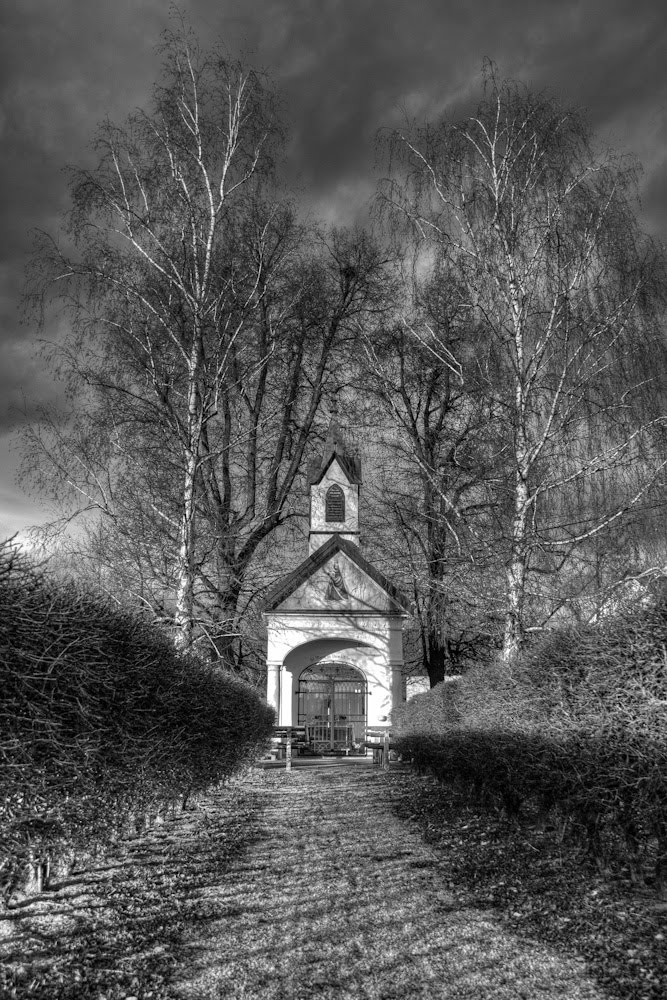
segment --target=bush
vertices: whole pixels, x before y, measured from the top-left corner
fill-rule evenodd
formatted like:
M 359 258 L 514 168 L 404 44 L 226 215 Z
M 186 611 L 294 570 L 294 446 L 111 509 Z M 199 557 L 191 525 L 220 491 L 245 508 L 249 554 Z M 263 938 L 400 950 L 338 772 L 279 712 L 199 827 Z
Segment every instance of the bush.
M 416 695 L 405 703 L 392 709 L 392 729 L 395 735 L 403 735 L 421 733 L 439 733 L 445 731 L 459 721 L 460 716 L 453 699 L 454 685 L 459 681 L 458 677 L 441 682 L 427 692 Z
M 515 821 L 523 810 L 536 814 L 540 824 L 550 824 L 581 839 L 602 864 L 614 854 L 637 871 L 643 858 L 653 857 L 655 881 L 661 889 L 667 887 L 667 733 L 664 726 L 667 703 L 667 604 L 658 601 L 653 607 L 634 610 L 595 626 L 578 627 L 552 634 L 511 669 L 502 664 L 472 670 L 446 691 L 447 705 L 443 710 L 443 694 L 434 689 L 406 716 L 421 723 L 399 729 L 400 750 L 411 755 L 419 767 L 465 789 L 470 799 L 502 810 Z
M 248 685 L 192 657 L 179 657 L 169 639 L 144 620 L 106 602 L 50 580 L 41 570 L 34 568 L 9 541 L 0 545 L 0 740 L 0 885 L 6 897 L 20 882 L 28 864 L 40 886 L 50 857 L 102 844 L 209 785 L 223 779 L 264 750 L 274 721 L 273 712 Z

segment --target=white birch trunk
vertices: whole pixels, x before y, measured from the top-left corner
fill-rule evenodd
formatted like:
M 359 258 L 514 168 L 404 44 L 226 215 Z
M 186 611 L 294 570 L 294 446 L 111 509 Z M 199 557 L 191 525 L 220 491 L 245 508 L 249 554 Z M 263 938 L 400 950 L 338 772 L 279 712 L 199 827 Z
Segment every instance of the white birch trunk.
M 508 663 L 515 659 L 520 650 L 524 633 L 523 618 L 527 562 L 526 534 L 529 499 L 528 483 L 523 472 L 518 469 L 516 479 L 510 555 L 506 571 L 506 610 L 502 652 L 501 656 L 504 662 Z
M 203 416 L 201 410 L 198 380 L 200 372 L 202 355 L 202 336 L 197 324 L 195 330 L 189 368 L 187 441 L 184 458 L 182 505 L 177 572 L 176 624 L 178 629 L 176 644 L 182 651 L 191 647 L 194 625 L 194 586 L 196 567 L 196 482 L 199 460 Z

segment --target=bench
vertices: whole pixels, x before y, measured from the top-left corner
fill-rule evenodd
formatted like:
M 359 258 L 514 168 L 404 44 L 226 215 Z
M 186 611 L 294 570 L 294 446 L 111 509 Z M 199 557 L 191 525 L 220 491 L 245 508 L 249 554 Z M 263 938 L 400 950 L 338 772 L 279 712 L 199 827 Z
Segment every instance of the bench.
M 288 745 L 291 752 L 297 756 L 313 753 L 307 739 L 306 729 L 303 725 L 293 727 L 274 727 L 271 743 L 270 755 L 273 759 L 282 760 L 286 759 Z
M 391 742 L 389 730 L 367 730 L 367 738 L 363 745 L 367 749 L 371 749 L 373 753 L 373 764 L 386 769 L 389 765 L 389 755 L 390 751 L 395 749 L 395 745 Z

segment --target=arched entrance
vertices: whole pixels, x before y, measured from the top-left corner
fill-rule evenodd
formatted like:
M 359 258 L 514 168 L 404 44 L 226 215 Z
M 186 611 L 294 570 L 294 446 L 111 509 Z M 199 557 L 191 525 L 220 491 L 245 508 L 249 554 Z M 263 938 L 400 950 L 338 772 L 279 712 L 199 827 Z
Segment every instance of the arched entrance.
M 298 690 L 298 724 L 308 727 L 308 737 L 315 749 L 325 751 L 363 752 L 362 746 L 365 736 L 367 705 L 367 695 L 366 680 L 362 673 L 347 663 L 333 662 L 321 662 L 305 668 L 300 675 Z

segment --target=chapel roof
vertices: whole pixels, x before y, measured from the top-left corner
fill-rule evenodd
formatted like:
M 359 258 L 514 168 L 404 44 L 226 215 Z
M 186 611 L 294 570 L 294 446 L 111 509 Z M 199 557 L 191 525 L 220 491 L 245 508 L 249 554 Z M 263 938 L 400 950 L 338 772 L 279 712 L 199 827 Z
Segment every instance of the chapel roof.
M 376 583 L 391 599 L 393 614 L 404 614 L 410 610 L 411 602 L 385 575 L 370 563 L 361 553 L 358 546 L 335 532 L 328 540 L 275 585 L 270 591 L 265 601 L 263 611 L 268 612 L 273 611 L 285 600 L 304 582 L 330 559 L 336 552 L 342 552 Z

